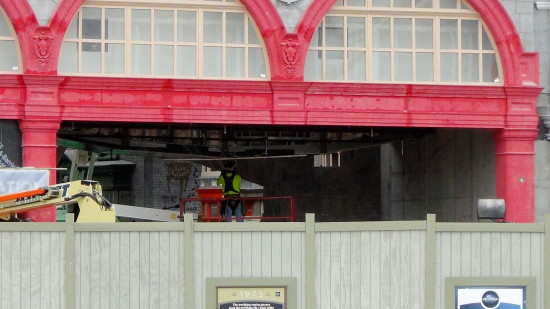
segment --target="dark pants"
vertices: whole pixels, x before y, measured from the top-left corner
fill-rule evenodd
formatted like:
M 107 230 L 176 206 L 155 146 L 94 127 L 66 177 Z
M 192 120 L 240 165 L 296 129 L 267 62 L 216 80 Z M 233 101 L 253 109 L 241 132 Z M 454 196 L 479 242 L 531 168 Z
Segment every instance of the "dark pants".
M 242 204 L 240 200 L 238 199 L 229 199 L 222 201 L 220 212 L 223 216 L 226 219 L 224 220 L 229 222 L 232 221 L 232 218 L 233 214 L 236 218 L 236 221 L 240 222 L 244 222 L 242 211 Z

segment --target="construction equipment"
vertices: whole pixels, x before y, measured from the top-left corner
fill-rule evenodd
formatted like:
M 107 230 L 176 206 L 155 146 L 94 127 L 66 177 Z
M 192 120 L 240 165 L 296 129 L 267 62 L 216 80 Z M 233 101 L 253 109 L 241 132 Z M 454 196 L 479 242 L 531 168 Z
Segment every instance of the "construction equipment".
M 116 214 L 114 206 L 108 201 L 102 197 L 102 190 L 101 186 L 97 181 L 87 180 L 77 180 L 71 182 L 63 183 L 22 192 L 0 195 L 0 220 L 9 220 L 13 214 L 20 213 L 39 208 L 51 206 L 72 205 L 73 211 L 75 215 L 76 222 L 116 222 Z

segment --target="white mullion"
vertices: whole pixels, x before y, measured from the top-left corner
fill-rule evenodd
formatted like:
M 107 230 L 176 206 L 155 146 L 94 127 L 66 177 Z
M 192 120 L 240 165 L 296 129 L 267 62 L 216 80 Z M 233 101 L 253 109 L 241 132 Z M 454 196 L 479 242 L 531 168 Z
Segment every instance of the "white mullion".
M 124 28 L 125 26 L 124 35 L 124 45 L 125 61 L 124 59 L 125 64 L 124 75 L 127 76 L 131 76 L 132 70 L 131 64 L 132 56 L 132 48 L 131 27 L 132 23 L 131 14 L 131 8 L 127 6 L 124 9 Z
M 483 52 L 482 54 L 483 48 L 483 40 L 482 42 L 483 34 L 483 26 L 481 21 L 478 21 L 478 52 L 477 50 L 478 56 L 478 82 L 483 83 L 484 83 L 483 78 Z
M 81 74 L 83 73 L 82 70 L 82 63 L 83 45 L 83 41 L 82 43 L 83 37 L 82 22 L 83 8 L 79 8 L 78 25 L 78 31 L 77 36 L 78 40 L 77 47 L 77 72 Z
M 441 49 L 440 44 L 441 46 L 440 37 L 440 24 L 441 20 L 438 16 L 434 17 L 433 38 L 434 39 L 433 43 L 434 53 L 434 69 L 435 73 L 434 78 L 434 83 L 441 83 Z M 435 0 L 433 1 L 437 1 L 439 0 Z
M 411 32 L 412 38 L 412 59 L 411 57 L 412 65 L 412 82 L 415 83 L 417 82 L 416 61 L 417 52 L 416 54 L 417 49 L 416 42 L 416 24 L 417 16 L 412 16 L 411 19 L 412 27 L 411 28 L 412 34 Z M 413 0 L 413 8 L 415 5 L 415 1 Z
M 221 44 L 222 52 L 222 78 L 224 78 L 227 76 L 226 67 L 226 58 L 227 54 L 226 51 L 227 47 L 226 28 L 226 11 L 222 11 L 222 25 L 221 29 L 222 33 L 222 40 Z
M 457 74 L 458 72 L 458 78 L 457 82 L 460 83 L 464 82 L 463 81 L 462 74 L 462 54 L 463 56 L 462 50 L 463 52 L 462 45 L 462 18 L 458 18 L 457 21 L 457 41 L 458 39 L 457 46 L 457 55 L 458 69 Z
M 249 21 L 248 16 L 245 12 L 243 15 L 244 21 L 244 50 L 244 78 L 249 78 L 248 62 L 249 52 L 250 45 L 248 41 L 249 33 Z
M 348 17 L 344 15 L 343 18 L 343 33 L 344 37 L 343 48 L 343 80 L 346 81 L 348 80 L 348 54 L 349 50 L 348 41 Z
M 204 10 L 199 8 L 197 11 L 196 26 L 197 38 L 196 36 L 197 42 L 197 51 L 196 49 L 197 57 L 196 61 L 197 71 L 197 78 L 203 78 L 204 76 L 203 68 L 204 64 L 203 54 L 204 52 L 204 32 L 203 34 L 204 24 L 203 20 Z
M 100 72 L 101 76 L 106 74 L 105 67 L 106 49 L 107 47 L 106 38 L 107 36 L 105 27 L 106 15 L 105 11 L 106 11 L 105 7 L 101 7 L 101 14 L 100 21 L 101 25 L 100 27 L 101 31 L 100 36 Z
M 177 42 L 177 22 L 178 24 L 177 15 L 177 9 L 174 8 L 172 11 L 173 13 L 173 35 L 172 42 L 173 52 L 172 50 L 173 57 L 173 61 L 172 68 L 173 66 L 172 75 L 174 78 L 178 76 L 177 73 L 177 65 L 178 61 L 177 56 L 177 51 L 178 47 Z
M 373 15 L 369 14 L 366 17 L 366 29 L 365 33 L 366 37 L 366 60 L 365 58 L 367 68 L 366 75 L 366 81 L 367 83 L 372 82 L 373 63 L 372 62 L 374 50 L 372 42 L 372 16 Z M 371 5 L 371 1 L 369 0 L 368 2 L 369 6 Z
M 150 10 L 150 36 L 149 40 L 150 52 L 150 65 L 149 76 L 154 76 L 155 74 L 155 65 L 154 61 L 155 47 L 155 24 L 155 9 L 149 6 L 148 10 Z
M 326 37 L 326 30 L 325 32 L 326 26 L 326 15 L 323 20 L 322 29 L 322 37 L 323 37 L 321 49 L 322 50 L 321 57 L 322 68 L 321 73 L 321 77 L 322 81 L 327 79 L 326 72 L 326 55 L 327 51 L 326 42 L 327 38 Z
M 390 56 L 390 78 L 389 82 L 393 82 L 395 81 L 394 70 L 395 64 L 394 59 L 396 54 L 395 39 L 394 30 L 395 32 L 395 24 L 394 26 L 395 21 L 395 17 L 390 17 L 390 46 L 389 50 Z M 393 4 L 393 0 L 392 0 L 392 4 Z

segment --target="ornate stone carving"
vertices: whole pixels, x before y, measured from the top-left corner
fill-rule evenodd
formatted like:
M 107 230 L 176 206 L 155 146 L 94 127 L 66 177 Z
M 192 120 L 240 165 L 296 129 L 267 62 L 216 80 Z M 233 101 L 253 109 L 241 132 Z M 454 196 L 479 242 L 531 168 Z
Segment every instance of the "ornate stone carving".
M 296 65 L 298 62 L 300 55 L 300 44 L 294 41 L 288 40 L 282 43 L 281 43 L 283 51 L 283 58 L 285 65 L 284 70 L 288 78 L 293 78 L 297 70 Z
M 45 32 L 39 32 L 37 35 L 33 36 L 34 44 L 34 50 L 37 57 L 38 58 L 37 62 L 38 66 L 41 71 L 47 71 L 49 64 L 49 59 L 51 52 L 51 44 L 54 39 L 53 37 L 49 35 Z

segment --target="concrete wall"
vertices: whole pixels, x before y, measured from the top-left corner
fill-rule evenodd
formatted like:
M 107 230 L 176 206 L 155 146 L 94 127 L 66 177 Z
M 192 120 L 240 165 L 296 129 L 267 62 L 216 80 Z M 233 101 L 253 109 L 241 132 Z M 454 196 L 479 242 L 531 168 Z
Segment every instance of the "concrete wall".
M 494 198 L 496 193 L 495 180 L 495 170 L 494 143 L 491 130 L 438 130 L 434 135 L 427 135 L 421 140 L 411 140 L 381 146 L 381 172 L 382 220 L 419 220 L 429 213 L 437 213 L 439 221 L 477 221 L 477 198 Z

